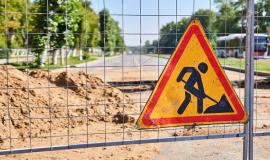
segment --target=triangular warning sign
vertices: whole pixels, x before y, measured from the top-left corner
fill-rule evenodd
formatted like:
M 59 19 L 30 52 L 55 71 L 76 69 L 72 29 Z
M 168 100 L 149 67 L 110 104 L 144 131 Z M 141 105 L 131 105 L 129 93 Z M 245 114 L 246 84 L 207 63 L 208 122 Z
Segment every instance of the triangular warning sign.
M 144 108 L 137 122 L 138 128 L 150 128 L 176 126 L 186 125 L 205 124 L 234 123 L 247 121 L 247 115 L 244 108 L 224 72 L 220 65 L 212 48 L 209 43 L 201 25 L 198 20 L 193 20 L 187 28 L 178 45 L 167 64 L 163 72 L 160 77 L 156 86 Z

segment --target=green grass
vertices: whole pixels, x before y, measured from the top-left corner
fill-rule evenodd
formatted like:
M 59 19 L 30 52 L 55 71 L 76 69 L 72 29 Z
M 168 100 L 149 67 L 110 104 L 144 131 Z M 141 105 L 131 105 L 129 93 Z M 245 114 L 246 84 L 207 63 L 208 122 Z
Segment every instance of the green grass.
M 170 55 L 166 54 L 168 55 L 161 54 L 157 55 L 159 54 L 150 53 L 152 54 L 146 54 L 147 56 L 156 57 L 167 59 L 171 58 L 170 57 Z
M 219 58 L 219 62 L 220 60 L 221 65 L 233 67 L 243 69 L 245 68 L 245 59 L 243 58 Z M 270 59 L 256 59 L 258 60 L 254 60 L 254 67 L 255 71 L 259 71 L 270 72 Z
M 221 64 L 222 65 L 237 68 L 241 69 L 245 69 L 245 59 L 243 58 L 235 58 L 229 57 L 231 58 L 218 58 Z M 256 59 L 258 60 L 254 60 L 254 67 L 255 71 L 259 71 L 270 72 L 270 59 Z M 159 57 L 162 58 L 168 59 L 170 56 L 171 55 L 166 55 L 160 54 Z M 148 56 L 154 57 L 158 57 L 158 54 L 145 54 Z
M 40 67 L 34 62 L 28 62 L 30 63 L 22 62 L 12 63 L 12 65 L 16 67 L 18 69 L 35 68 L 45 69 L 49 69 L 51 70 L 60 68 L 66 66 L 66 65 L 73 66 L 77 64 L 79 64 L 92 61 L 97 59 L 99 57 L 95 55 L 87 55 L 89 56 L 84 56 L 82 61 L 78 58 L 80 57 L 70 57 L 66 60 L 65 58 L 64 63 L 63 65 L 60 64 L 62 59 L 58 58 L 58 64 L 48 64 L 48 60 L 44 66 Z

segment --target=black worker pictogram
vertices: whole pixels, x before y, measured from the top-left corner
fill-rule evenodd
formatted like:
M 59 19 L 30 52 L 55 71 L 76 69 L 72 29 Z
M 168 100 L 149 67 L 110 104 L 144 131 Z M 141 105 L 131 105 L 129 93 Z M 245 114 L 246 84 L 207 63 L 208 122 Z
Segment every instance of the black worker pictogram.
M 194 67 L 184 67 L 179 74 L 178 79 L 177 77 L 177 82 L 181 82 L 181 81 L 185 83 L 184 87 L 185 91 L 185 98 L 179 107 L 178 111 L 177 111 L 179 115 L 183 114 L 187 107 L 191 101 L 191 95 L 195 96 L 197 99 L 197 113 L 201 114 L 202 113 L 206 113 L 204 114 L 211 113 L 220 113 L 233 112 L 233 110 L 225 95 L 221 96 L 220 101 L 217 101 L 211 97 L 206 94 L 204 88 L 201 76 L 207 72 L 208 71 L 208 67 L 206 63 L 202 62 L 198 65 L 198 69 Z M 211 106 L 209 106 L 204 112 L 203 109 L 203 101 L 206 97 L 216 103 L 215 105 Z M 183 78 L 184 77 L 186 73 L 190 73 L 190 75 L 187 81 L 184 81 Z M 194 86 L 197 84 L 197 87 Z

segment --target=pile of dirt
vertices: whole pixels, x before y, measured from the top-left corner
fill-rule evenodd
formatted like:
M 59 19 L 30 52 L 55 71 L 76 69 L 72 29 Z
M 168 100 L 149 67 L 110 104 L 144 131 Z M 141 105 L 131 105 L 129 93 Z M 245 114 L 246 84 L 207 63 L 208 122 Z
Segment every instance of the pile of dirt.
M 38 137 L 50 134 L 60 134 L 63 128 L 74 128 L 83 125 L 102 121 L 115 124 L 116 125 L 124 123 L 127 125 L 134 123 L 134 118 L 126 114 L 122 114 L 123 109 L 127 112 L 134 113 L 134 104 L 130 98 L 119 90 L 102 81 L 101 79 L 87 74 L 83 72 L 75 73 L 68 73 L 64 72 L 58 73 L 51 73 L 47 71 L 38 70 L 29 72 L 22 72 L 11 66 L 7 65 L 3 66 L 0 66 L 0 125 L 0 149 L 8 148 L 10 139 L 10 135 L 14 139 L 22 141 L 30 137 Z M 81 117 L 84 117 L 84 121 Z M 121 116 L 123 119 L 121 122 Z

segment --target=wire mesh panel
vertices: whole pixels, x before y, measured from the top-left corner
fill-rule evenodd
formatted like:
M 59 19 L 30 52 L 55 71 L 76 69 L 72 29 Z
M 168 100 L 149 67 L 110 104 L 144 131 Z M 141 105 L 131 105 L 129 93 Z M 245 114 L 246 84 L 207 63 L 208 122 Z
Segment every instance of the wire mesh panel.
M 269 23 L 270 21 L 269 16 L 270 14 L 268 9 L 266 10 L 262 9 L 266 6 L 270 7 L 268 1 L 258 1 L 254 8 L 254 33 L 255 31 L 254 38 L 254 58 L 255 56 L 254 65 L 254 111 L 253 115 L 254 119 L 253 126 L 255 136 L 256 135 L 262 136 L 269 135 L 269 117 L 268 113 L 267 108 L 269 108 L 269 98 L 267 98 L 269 94 L 269 79 L 269 75 L 266 68 L 270 67 L 269 66 L 269 60 L 267 59 L 269 55 Z M 262 42 L 266 39 L 268 34 L 268 45 Z M 253 148 L 257 149 L 259 145 L 255 143 Z M 263 139 L 255 137 L 255 142 Z M 264 76 L 268 77 L 266 79 Z
M 206 125 L 185 127 L 160 128 L 145 130 L 138 130 L 134 125 L 156 84 L 158 79 L 191 19 L 196 17 L 201 21 L 207 36 L 217 55 L 220 63 L 225 69 L 227 75 L 242 102 L 244 103 L 245 71 L 246 1 L 231 1 L 195 0 L 191 1 L 177 0 L 67 0 L 60 1 L 48 0 L 12 0 L 1 0 L 0 5 L 1 30 L 0 43 L 1 64 L 0 75 L 1 84 L 0 97 L 0 115 L 1 119 L 0 136 L 0 154 L 32 152 L 78 148 L 179 141 L 203 139 L 243 137 L 244 131 L 243 124 Z M 270 13 L 268 4 L 263 1 L 257 1 L 255 7 L 255 67 L 254 126 L 255 136 L 269 135 L 269 92 L 269 81 L 266 77 L 270 75 L 269 66 L 269 44 L 268 37 L 269 33 Z

